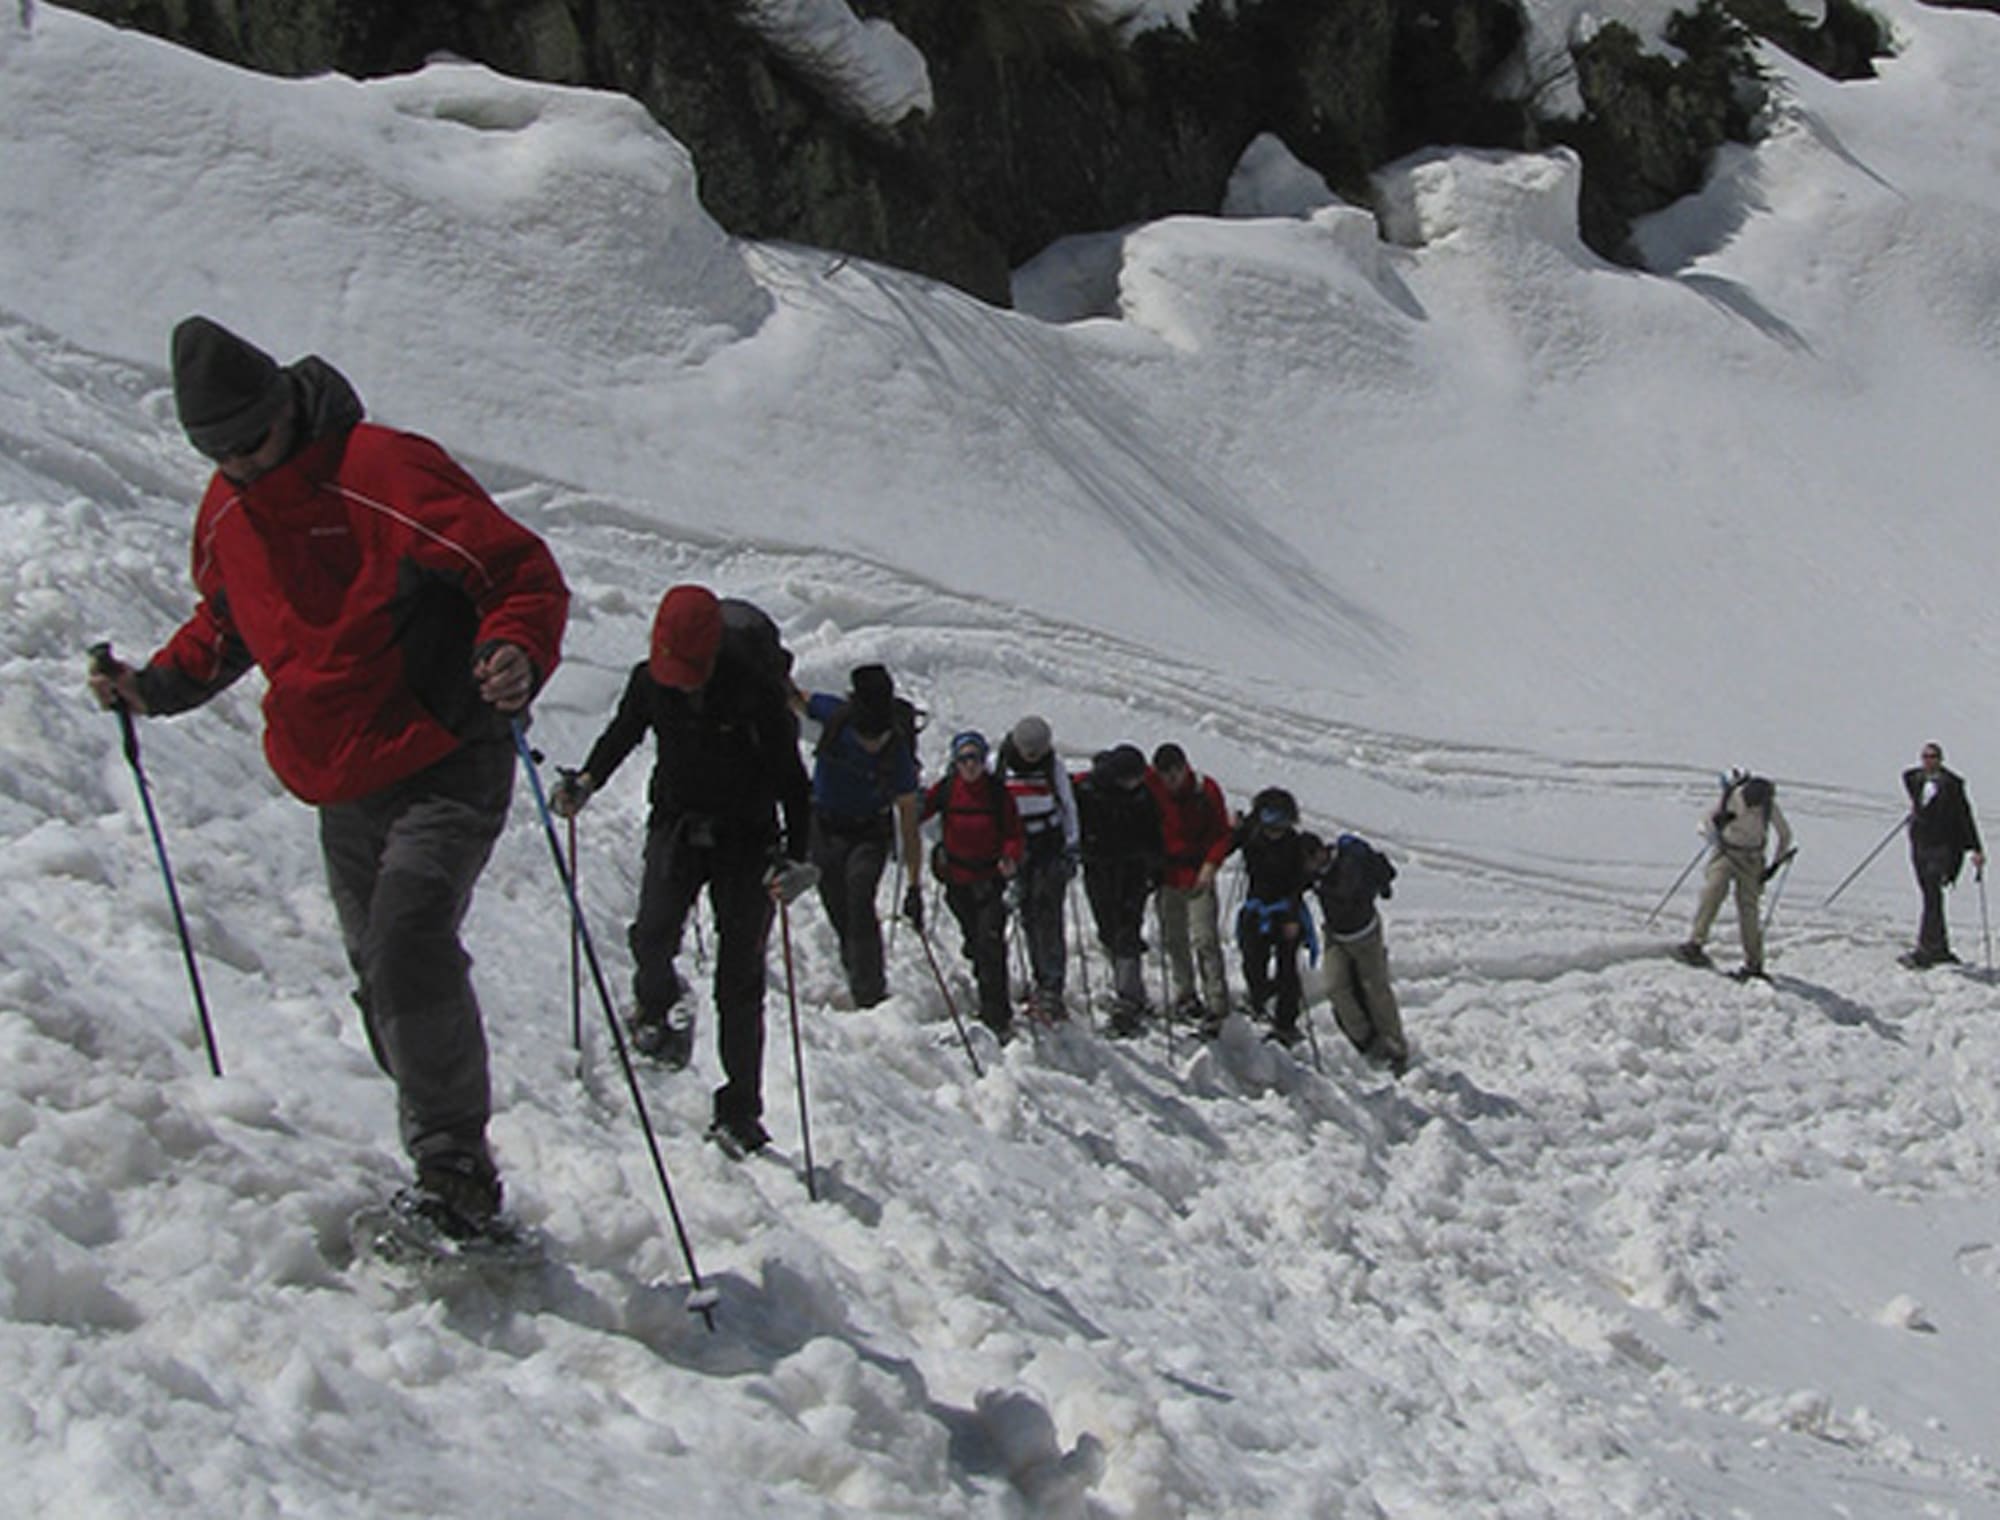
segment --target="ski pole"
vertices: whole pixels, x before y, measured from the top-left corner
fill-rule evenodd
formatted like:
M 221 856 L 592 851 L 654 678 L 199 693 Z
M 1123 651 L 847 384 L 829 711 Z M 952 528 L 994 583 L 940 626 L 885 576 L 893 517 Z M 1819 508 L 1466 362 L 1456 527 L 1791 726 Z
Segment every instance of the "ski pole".
M 580 1051 L 582 1047 L 582 988 L 579 925 L 581 916 L 573 914 L 570 929 L 571 1031 L 573 1049 Z M 576 818 L 573 812 L 567 819 L 567 861 L 570 882 L 581 885 L 578 870 L 578 832 Z M 573 783 L 578 773 L 573 769 L 563 768 L 558 773 L 566 783 Z
M 1324 1075 L 1324 1068 L 1313 1022 L 1311 1009 L 1309 1004 L 1302 1010 L 1301 1019 L 1305 1029 L 1308 1045 L 1316 1074 Z
M 1873 861 L 1891 841 L 1909 822 L 1912 815 L 1906 813 L 1870 852 L 1854 870 L 1849 873 L 1823 902 L 1822 907 L 1829 907 L 1844 891 Z
M 779 899 L 779 913 L 790 1023 L 806 1180 L 809 1198 L 817 1202 L 816 1176 L 813 1158 L 792 942 L 790 931 L 788 900 L 781 895 Z
M 1988 904 L 1983 865 L 1976 868 L 1975 877 L 1979 890 L 1985 970 L 1987 982 L 1991 983 L 1993 979 L 1992 939 L 1988 914 Z
M 1708 841 L 1704 840 L 1686 866 L 1676 878 L 1672 885 L 1648 915 L 1645 921 L 1645 926 L 1650 927 L 1664 908 L 1681 887 L 1710 848 Z
M 1774 918 L 1778 903 L 1789 877 L 1790 870 L 1797 851 L 1796 847 L 1787 850 L 1773 866 L 1776 882 L 1765 910 L 1762 927 L 1766 935 Z
M 916 932 L 941 995 L 963 1045 L 976 1079 L 984 1076 L 968 1033 L 935 955 L 927 928 L 917 924 Z
M 174 920 L 212 1075 L 219 1078 L 223 1075 L 218 1047 L 192 943 L 143 764 L 133 714 L 122 699 L 113 703 L 121 724 L 123 749 L 141 800 Z M 107 641 L 92 646 L 89 653 L 93 673 L 112 677 L 122 669 Z
M 1162 983 L 1162 995 L 1161 1008 L 1166 1037 L 1169 1063 L 1177 1061 L 1173 996 L 1167 969 L 1167 950 L 1162 899 L 1165 888 L 1157 888 L 1153 900 L 1156 935 L 1159 939 Z
M 687 1310 L 700 1314 L 711 1333 L 715 1328 L 714 1311 L 720 1295 L 704 1284 L 671 1184 L 670 1178 L 602 968 L 583 916 L 575 884 L 567 868 L 537 767 L 540 758 L 528 744 L 524 720 L 517 714 L 510 723 L 516 749 L 524 765 L 553 862 L 570 907 L 572 923 L 588 965 L 683 1259 L 694 1287 L 686 1302 Z

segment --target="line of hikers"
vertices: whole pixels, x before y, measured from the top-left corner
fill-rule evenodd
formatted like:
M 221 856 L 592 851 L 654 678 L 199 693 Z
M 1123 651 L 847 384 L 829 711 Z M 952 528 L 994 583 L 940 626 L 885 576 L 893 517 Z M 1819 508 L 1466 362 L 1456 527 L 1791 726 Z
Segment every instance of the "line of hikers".
M 1351 833 L 1329 845 L 1301 829 L 1292 795 L 1274 787 L 1258 794 L 1245 818 L 1231 816 L 1218 783 L 1195 772 L 1178 744 L 1162 744 L 1150 760 L 1130 743 L 1101 750 L 1076 774 L 1062 763 L 1045 719 L 1023 717 L 994 750 L 977 730 L 952 737 L 945 774 L 924 788 L 916 749 L 921 717 L 880 663 L 855 667 L 846 692 L 799 691 L 775 624 L 752 604 L 680 584 L 661 599 L 646 660 L 634 665 L 613 718 L 578 769 L 564 772 L 549 801 L 557 816 L 575 817 L 650 729 L 655 741 L 639 903 L 627 940 L 635 963 L 632 1035 L 636 1048 L 678 1068 L 692 1058 L 693 1027 L 678 966 L 689 916 L 706 884 L 717 931 L 714 997 L 725 1082 L 715 1095 L 714 1124 L 737 1149 L 766 1145 L 760 1090 L 765 946 L 773 918 L 772 866 L 809 860 L 856 1008 L 874 1006 L 888 994 L 877 890 L 892 858 L 902 861 L 901 914 L 923 932 L 925 859 L 962 933 L 983 1023 L 1005 1041 L 1016 1021 L 1007 951 L 1009 919 L 1019 921 L 1027 971 L 1027 1014 L 1045 1022 L 1068 1016 L 1066 902 L 1078 870 L 1113 977 L 1112 1035 L 1136 1036 L 1152 1013 L 1144 976 L 1146 907 L 1155 899 L 1169 976 L 1171 1015 L 1213 1038 L 1229 1011 L 1215 880 L 1230 853 L 1241 853 L 1248 887 L 1235 922 L 1251 1013 L 1287 1045 L 1301 1038 L 1300 949 L 1319 955 L 1311 898 L 1325 921 L 1333 1003 L 1340 1027 L 1362 1053 L 1401 1074 L 1409 1057 L 1389 976 L 1377 900 L 1390 896 L 1395 867 Z M 801 719 L 818 726 L 810 778 L 801 759 Z M 933 819 L 935 843 L 926 858 L 918 830 Z
M 846 693 L 798 693 L 776 626 L 757 608 L 688 584 L 668 591 L 608 728 L 550 801 L 572 818 L 649 731 L 656 743 L 639 908 L 628 936 L 636 966 L 633 1029 L 641 1050 L 684 1066 L 693 1048 L 676 962 L 690 910 L 706 886 L 718 929 L 714 990 L 724 1084 L 714 1093 L 712 1136 L 737 1152 L 762 1148 L 765 947 L 777 904 L 816 874 L 857 1006 L 886 995 L 875 891 L 894 846 L 903 867 L 903 915 L 923 930 L 920 820 L 940 820 L 930 863 L 964 935 L 984 1021 L 1003 1037 L 1013 1025 L 1004 931 L 1011 911 L 1024 927 L 1031 1009 L 1051 1019 L 1066 1010 L 1063 903 L 1079 865 L 1117 994 L 1113 1033 L 1134 1034 L 1149 1016 L 1141 967 L 1146 901 L 1155 899 L 1175 1012 L 1212 1035 L 1228 1012 L 1216 872 L 1232 851 L 1242 856 L 1247 892 L 1234 920 L 1250 1007 L 1283 1042 L 1298 1038 L 1303 997 L 1297 955 L 1319 949 L 1309 900 L 1317 898 L 1337 1022 L 1362 1053 L 1400 1074 L 1408 1060 L 1376 904 L 1391 895 L 1394 867 L 1362 838 L 1305 833 L 1291 794 L 1269 787 L 1239 819 L 1177 744 L 1110 747 L 1074 776 L 1059 761 L 1045 720 L 1022 718 L 994 754 L 977 731 L 953 736 L 945 775 L 923 790 L 916 755 L 917 715 L 880 664 L 857 667 Z M 417 1177 L 400 1202 L 449 1236 L 479 1235 L 500 1216 L 503 1189 L 487 1143 L 491 1099 L 485 1031 L 459 929 L 510 804 L 529 704 L 557 666 L 569 594 L 553 555 L 433 441 L 369 422 L 347 377 L 314 354 L 285 365 L 219 324 L 193 315 L 170 340 L 174 405 L 189 442 L 214 464 L 193 532 L 194 611 L 141 669 L 95 648 L 87 680 L 98 702 L 124 716 L 126 752 L 144 794 L 131 718 L 195 709 L 256 667 L 264 673 L 265 754 L 285 788 L 318 810 L 323 859 L 371 1050 L 396 1087 L 399 1129 Z M 1769 784 L 1736 776 L 1714 816 L 1711 870 L 1685 956 L 1696 960 L 1724 893 L 1735 885 L 1749 976 L 1763 974 L 1758 895 L 1792 846 Z M 1903 783 L 1924 915 L 1910 965 L 1949 962 L 1942 898 L 1966 854 L 1984 859 L 1962 783 L 1931 744 Z M 810 778 L 800 755 L 800 718 L 819 724 Z M 1763 862 L 1770 830 L 1779 832 L 1780 861 Z

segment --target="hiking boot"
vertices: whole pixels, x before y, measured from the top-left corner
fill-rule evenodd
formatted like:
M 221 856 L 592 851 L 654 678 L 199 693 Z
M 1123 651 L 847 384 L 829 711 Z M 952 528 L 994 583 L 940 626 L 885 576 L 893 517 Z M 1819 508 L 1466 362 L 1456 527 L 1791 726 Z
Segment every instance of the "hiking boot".
M 1298 1045 L 1303 1038 L 1303 1031 L 1295 1018 L 1294 1020 L 1275 1022 L 1266 1033 L 1265 1039 L 1289 1049 Z
M 707 1138 L 735 1160 L 767 1148 L 771 1142 L 771 1136 L 757 1117 L 738 1116 L 726 1119 L 717 1116 L 707 1132 Z
M 1388 1069 L 1393 1077 L 1400 1078 L 1408 1072 L 1409 1060 L 1407 1051 L 1392 1048 L 1377 1041 L 1363 1052 L 1365 1058 L 1373 1064 Z
M 1769 982 L 1770 978 L 1762 967 L 1745 964 L 1730 972 L 1730 977 L 1739 982 L 1760 981 Z
M 1148 1008 L 1122 1001 L 1115 1005 L 1109 1020 L 1107 1031 L 1111 1038 L 1126 1039 L 1135 1038 L 1144 1034 Z
M 1690 940 L 1676 947 L 1673 953 L 1679 959 L 1690 966 L 1701 967 L 1710 967 L 1713 963 L 1701 942 Z
M 676 1023 L 663 1016 L 654 1017 L 640 1015 L 634 1017 L 629 1026 L 634 1049 L 640 1054 L 676 1071 L 685 1069 L 692 1061 L 694 1034 L 692 1023 Z
M 418 1159 L 416 1183 L 397 1198 L 397 1205 L 403 1212 L 424 1221 L 449 1238 L 462 1241 L 490 1234 L 500 1213 L 503 1191 L 494 1165 L 486 1155 L 476 1152 L 442 1152 Z

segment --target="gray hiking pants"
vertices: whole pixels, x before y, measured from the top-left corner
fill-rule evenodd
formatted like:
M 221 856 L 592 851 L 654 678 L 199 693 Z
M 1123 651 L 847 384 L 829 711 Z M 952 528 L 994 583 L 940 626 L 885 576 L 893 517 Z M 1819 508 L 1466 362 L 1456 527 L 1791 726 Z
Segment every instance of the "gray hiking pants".
M 489 1054 L 459 932 L 476 883 L 508 814 L 515 756 L 508 742 L 468 744 L 436 765 L 367 797 L 319 809 L 322 854 L 370 1045 L 377 1062 L 397 1085 L 400 1137 L 413 1160 L 456 1151 L 486 1155 L 485 1132 L 490 1113 Z
M 1746 966 L 1761 972 L 1764 958 L 1760 910 L 1764 864 L 1760 852 L 1753 854 L 1724 848 L 1716 850 L 1711 856 L 1691 932 L 1691 940 L 1698 945 L 1705 942 L 1722 903 L 1733 882 L 1741 943 Z
M 1218 1019 L 1229 1010 L 1219 927 L 1218 896 L 1214 882 L 1202 889 L 1161 886 L 1157 897 L 1161 935 L 1169 962 L 1172 1003 L 1178 1007 L 1196 996 L 1196 967 L 1199 971 L 1199 999 L 1205 1009 Z
M 1379 916 L 1367 930 L 1348 938 L 1327 935 L 1326 970 L 1333 1013 L 1342 1031 L 1357 1049 L 1368 1055 L 1406 1061 L 1408 1052 L 1399 1010 L 1390 982 L 1387 952 Z

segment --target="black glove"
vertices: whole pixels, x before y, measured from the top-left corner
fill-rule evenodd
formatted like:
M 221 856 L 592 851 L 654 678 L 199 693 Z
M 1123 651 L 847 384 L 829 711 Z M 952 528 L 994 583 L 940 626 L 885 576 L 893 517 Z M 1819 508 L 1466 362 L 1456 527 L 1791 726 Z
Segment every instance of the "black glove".
M 902 905 L 902 917 L 920 932 L 924 927 L 924 913 L 921 889 L 913 884 L 906 889 Z

